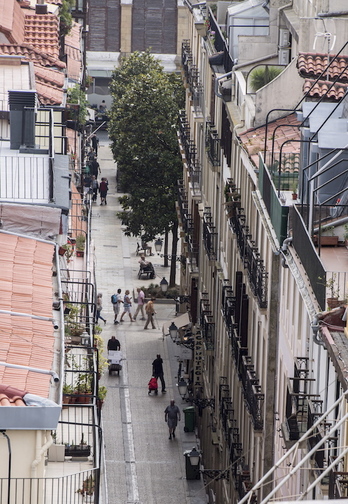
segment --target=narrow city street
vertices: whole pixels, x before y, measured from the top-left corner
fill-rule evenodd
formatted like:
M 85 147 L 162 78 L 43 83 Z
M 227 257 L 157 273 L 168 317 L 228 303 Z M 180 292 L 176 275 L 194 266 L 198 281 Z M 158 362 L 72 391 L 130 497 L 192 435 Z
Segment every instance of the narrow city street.
M 144 330 L 144 323 L 139 316 L 133 324 L 127 315 L 122 324 L 113 325 L 113 311 L 110 297 L 118 288 L 122 289 L 122 298 L 127 288 L 133 297 L 137 287 L 154 283 L 158 284 L 163 277 L 169 278 L 169 268 L 162 267 L 163 259 L 157 256 L 151 257 L 156 271 L 156 280 L 138 279 L 139 258 L 136 254 L 137 239 L 124 236 L 121 224 L 115 215 L 120 208 L 116 184 L 116 171 L 106 132 L 97 132 L 100 140 L 98 158 L 101 168 L 101 176 L 108 178 L 109 190 L 106 205 L 100 206 L 100 197 L 93 206 L 92 221 L 92 237 L 96 252 L 96 272 L 98 291 L 103 294 L 103 306 L 102 315 L 107 321 L 102 333 L 105 344 L 112 335 L 116 335 L 121 344 L 121 350 L 125 359 L 119 377 L 115 374 L 109 376 L 107 368 L 101 382 L 107 386 L 108 392 L 102 411 L 102 419 L 104 435 L 106 475 L 104 479 L 108 504 L 202 504 L 207 502 L 202 480 L 186 480 L 184 451 L 193 449 L 197 442 L 194 432 L 184 432 L 185 417 L 182 410 L 189 405 L 179 397 L 177 389 L 178 361 L 176 357 L 179 348 L 167 336 L 163 337 L 162 325 L 175 317 L 175 304 L 156 304 L 156 329 Z M 167 393 L 162 395 L 160 386 L 158 395 L 148 395 L 148 382 L 151 377 L 152 363 L 158 353 L 163 357 Z M 168 429 L 163 412 L 172 398 L 181 409 L 181 420 L 178 425 L 176 439 L 168 440 Z M 133 301 L 133 314 L 137 305 Z

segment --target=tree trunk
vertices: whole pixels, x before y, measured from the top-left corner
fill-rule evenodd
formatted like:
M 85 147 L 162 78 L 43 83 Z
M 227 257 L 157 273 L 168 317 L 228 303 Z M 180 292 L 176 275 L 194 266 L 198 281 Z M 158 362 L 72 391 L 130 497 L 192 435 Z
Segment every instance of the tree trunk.
M 164 246 L 164 267 L 168 267 L 169 264 L 168 259 L 168 232 L 166 229 L 165 233 Z
M 173 234 L 172 243 L 172 258 L 170 272 L 170 276 L 169 287 L 175 287 L 176 282 L 176 257 L 177 253 L 178 231 L 178 222 L 176 221 L 172 229 L 172 236 Z

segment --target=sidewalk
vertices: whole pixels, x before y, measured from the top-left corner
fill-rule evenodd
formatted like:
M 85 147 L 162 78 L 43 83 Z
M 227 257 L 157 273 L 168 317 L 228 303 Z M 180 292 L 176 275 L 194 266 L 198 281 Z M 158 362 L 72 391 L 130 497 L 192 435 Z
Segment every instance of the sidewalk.
M 122 288 L 122 296 L 127 288 L 132 293 L 137 287 L 159 282 L 164 277 L 169 278 L 169 269 L 162 266 L 163 260 L 154 256 L 153 261 L 157 276 L 155 280 L 138 279 L 139 259 L 135 254 L 138 239 L 125 237 L 116 213 L 120 208 L 116 191 L 116 172 L 107 137 L 101 132 L 98 157 L 103 177 L 107 176 L 109 183 L 107 206 L 100 206 L 100 199 L 93 205 L 92 234 L 97 258 L 96 271 L 98 291 L 103 293 L 103 307 L 102 316 L 108 320 L 102 333 L 105 344 L 112 335 L 116 335 L 120 341 L 125 360 L 119 376 L 109 376 L 107 369 L 101 381 L 109 390 L 102 410 L 104 437 L 108 504 L 205 504 L 207 500 L 202 480 L 186 480 L 184 451 L 196 446 L 195 433 L 185 433 L 183 408 L 189 405 L 180 398 L 176 387 L 178 366 L 176 355 L 178 348 L 168 337 L 163 338 L 161 325 L 175 316 L 175 304 L 156 304 L 157 328 L 143 331 L 144 323 L 139 317 L 132 323 L 125 316 L 122 324 L 114 325 L 110 297 L 118 288 Z M 158 353 L 163 357 L 167 393 L 148 396 L 147 384 L 151 376 L 152 363 Z M 182 412 L 176 433 L 176 440 L 168 440 L 168 429 L 164 419 L 164 410 L 173 398 Z M 133 304 L 133 313 L 137 306 Z

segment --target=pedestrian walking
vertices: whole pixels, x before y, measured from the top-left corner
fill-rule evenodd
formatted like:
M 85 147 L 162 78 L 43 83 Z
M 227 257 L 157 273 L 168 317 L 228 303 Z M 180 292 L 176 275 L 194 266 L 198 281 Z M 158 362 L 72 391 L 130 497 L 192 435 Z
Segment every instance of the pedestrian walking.
M 167 423 L 169 430 L 169 440 L 176 437 L 175 436 L 175 431 L 177 424 L 177 422 L 181 420 L 181 416 L 179 408 L 175 405 L 175 401 L 171 399 L 170 404 L 164 411 L 165 415 L 165 420 Z
M 111 301 L 113 306 L 114 316 L 114 324 L 119 324 L 119 322 L 117 319 L 118 316 L 120 311 L 121 305 L 123 302 L 121 294 L 121 289 L 118 289 L 116 294 L 113 294 L 111 297 Z
M 107 350 L 110 351 L 119 351 L 121 347 L 119 340 L 114 336 L 112 336 L 108 341 L 107 346 Z
M 99 185 L 99 189 L 101 200 L 100 206 L 101 205 L 104 203 L 106 205 L 107 205 L 106 196 L 107 198 L 108 186 L 107 179 L 104 177 L 103 176 Z
M 149 323 L 153 324 L 152 325 L 152 328 L 155 329 L 154 318 L 155 312 L 156 314 L 154 307 L 155 298 L 151 298 L 151 300 L 146 303 L 145 309 L 147 316 L 147 320 L 144 327 L 145 331 L 148 327 Z
M 132 317 L 131 310 L 132 303 L 131 302 L 131 297 L 129 296 L 130 292 L 131 291 L 127 290 L 126 289 L 123 302 L 124 306 L 124 311 L 121 316 L 120 321 L 121 322 L 123 322 L 123 318 L 126 313 L 128 313 L 131 322 L 133 322 L 134 321 Z
M 93 193 L 92 196 L 92 202 L 96 202 L 97 198 L 97 197 L 99 186 L 98 180 L 97 180 L 95 175 L 92 176 L 92 181 L 91 185 Z
M 156 359 L 152 362 L 153 376 L 160 379 L 162 388 L 162 393 L 166 393 L 164 376 L 163 367 L 163 361 L 160 354 L 157 354 Z
M 140 320 L 145 320 L 144 305 L 145 294 L 141 288 L 137 288 L 138 295 L 137 297 L 137 301 L 138 305 L 133 318 L 134 318 L 135 321 L 138 314 L 140 310 L 142 315 L 142 316 Z
M 105 325 L 107 321 L 101 316 L 101 312 L 103 308 L 102 303 L 102 293 L 98 293 L 97 297 L 96 310 L 96 322 L 97 324 L 99 319 L 100 319 L 104 321 L 104 325 Z

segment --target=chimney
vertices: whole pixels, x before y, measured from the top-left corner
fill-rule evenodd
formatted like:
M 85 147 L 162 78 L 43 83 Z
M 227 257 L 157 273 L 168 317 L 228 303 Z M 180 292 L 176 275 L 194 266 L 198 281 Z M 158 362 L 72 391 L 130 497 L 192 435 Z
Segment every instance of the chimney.
M 47 14 L 47 4 L 44 3 L 44 0 L 37 0 L 36 7 L 35 5 L 35 10 L 36 14 L 43 14 L 43 15 Z
M 8 92 L 9 94 L 10 122 L 10 148 L 18 150 L 22 147 L 31 149 L 35 147 L 35 125 L 36 103 L 36 91 L 32 90 L 23 90 L 17 91 L 13 90 Z

